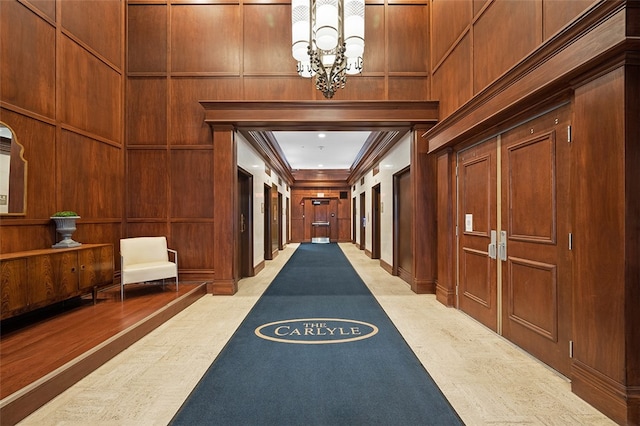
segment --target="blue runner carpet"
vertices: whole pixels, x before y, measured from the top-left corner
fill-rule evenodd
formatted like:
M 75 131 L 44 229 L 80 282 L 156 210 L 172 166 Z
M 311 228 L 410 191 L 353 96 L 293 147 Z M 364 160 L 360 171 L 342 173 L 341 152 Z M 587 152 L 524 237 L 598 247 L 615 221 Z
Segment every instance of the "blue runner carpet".
M 336 244 L 301 244 L 256 304 L 172 420 L 174 425 L 459 425 L 463 423 Z

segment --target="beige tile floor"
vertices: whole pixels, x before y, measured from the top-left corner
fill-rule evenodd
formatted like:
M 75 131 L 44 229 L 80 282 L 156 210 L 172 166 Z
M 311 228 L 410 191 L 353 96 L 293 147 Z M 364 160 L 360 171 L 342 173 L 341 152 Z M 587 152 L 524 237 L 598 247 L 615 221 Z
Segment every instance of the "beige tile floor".
M 340 244 L 341 248 L 438 385 L 467 425 L 609 425 L 613 423 L 587 403 L 571 393 L 569 381 L 456 309 L 448 308 L 438 303 L 433 295 L 415 295 L 402 280 L 388 274 L 379 266 L 379 262 L 368 258 L 352 244 Z M 163 425 L 167 424 L 267 286 L 298 246 L 292 243 L 257 276 L 241 280 L 238 293 L 231 297 L 204 297 L 25 419 L 22 425 Z

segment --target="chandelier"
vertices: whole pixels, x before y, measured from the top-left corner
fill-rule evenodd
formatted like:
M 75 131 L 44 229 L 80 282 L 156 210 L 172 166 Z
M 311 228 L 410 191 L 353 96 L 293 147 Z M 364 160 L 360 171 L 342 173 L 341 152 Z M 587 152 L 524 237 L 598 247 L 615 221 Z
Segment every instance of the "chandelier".
M 316 88 L 321 91 L 326 98 L 332 98 L 338 88 L 344 88 L 347 75 L 361 74 L 363 66 L 364 40 L 364 18 L 365 4 L 364 0 L 292 0 L 292 55 L 297 62 L 297 70 L 299 75 L 306 78 L 316 77 Z

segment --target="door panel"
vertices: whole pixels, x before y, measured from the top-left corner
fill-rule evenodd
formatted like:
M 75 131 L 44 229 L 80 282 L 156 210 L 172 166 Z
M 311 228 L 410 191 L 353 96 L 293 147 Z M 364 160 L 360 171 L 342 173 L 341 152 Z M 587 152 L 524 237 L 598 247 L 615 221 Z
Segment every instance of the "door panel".
M 409 168 L 393 176 L 394 177 L 394 207 L 395 227 L 397 231 L 394 237 L 396 240 L 394 245 L 398 252 L 394 256 L 397 263 L 394 268 L 397 272 L 398 276 L 408 283 L 413 284 L 413 211 L 413 196 L 411 182 L 411 173 Z
M 270 246 L 272 253 L 272 257 L 277 254 L 279 248 L 280 234 L 281 229 L 280 222 L 281 224 L 280 217 L 279 195 L 277 186 L 274 183 L 271 189 L 271 239 Z
M 364 192 L 360 194 L 360 239 L 359 250 L 365 250 L 366 244 L 366 197 Z
M 239 264 L 237 270 L 239 274 L 238 279 L 254 275 L 253 262 L 253 220 L 252 216 L 253 200 L 253 181 L 251 175 L 238 169 L 238 200 L 239 205 L 238 212 L 239 216 L 238 239 L 239 254 L 238 259 Z
M 502 162 L 501 174 L 502 198 L 502 229 L 506 231 L 507 249 L 502 274 L 504 307 L 503 312 L 503 335 L 557 370 L 565 374 L 570 375 L 569 345 L 571 324 L 571 279 L 568 253 L 569 211 L 569 143 L 561 139 L 569 123 L 569 107 L 564 107 L 503 135 L 501 152 Z
M 459 308 L 493 330 L 498 331 L 497 283 L 496 261 L 489 256 L 488 248 L 491 241 L 491 230 L 497 230 L 496 166 L 497 140 L 493 139 L 480 145 L 475 146 L 459 153 L 458 160 L 459 211 L 458 215 L 459 237 L 459 262 L 458 299 Z
M 380 184 L 379 184 L 372 188 L 372 259 L 379 259 L 381 255 L 381 237 L 380 233 L 381 211 L 381 195 Z
M 330 226 L 318 225 L 319 224 L 330 223 L 329 211 L 330 209 L 329 201 L 321 200 L 323 201 L 314 201 L 313 204 L 312 238 L 330 238 Z M 317 225 L 313 225 L 314 222 Z
M 271 249 L 272 239 L 272 232 L 273 228 L 271 224 L 272 220 L 272 214 L 271 207 L 272 203 L 271 191 L 271 187 L 265 184 L 264 189 L 264 198 L 263 196 L 264 203 L 264 208 L 262 209 L 264 216 L 263 215 L 264 227 L 264 260 L 273 260 L 273 254 Z

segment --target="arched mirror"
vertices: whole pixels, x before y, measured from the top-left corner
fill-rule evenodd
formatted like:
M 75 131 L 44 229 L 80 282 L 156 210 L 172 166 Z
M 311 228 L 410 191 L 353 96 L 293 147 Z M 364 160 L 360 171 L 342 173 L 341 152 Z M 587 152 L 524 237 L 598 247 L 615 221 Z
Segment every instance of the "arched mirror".
M 24 147 L 18 143 L 16 136 L 12 129 L 4 123 L 0 122 L 0 215 L 26 215 L 27 187 L 27 163 L 23 156 L 24 152 Z

